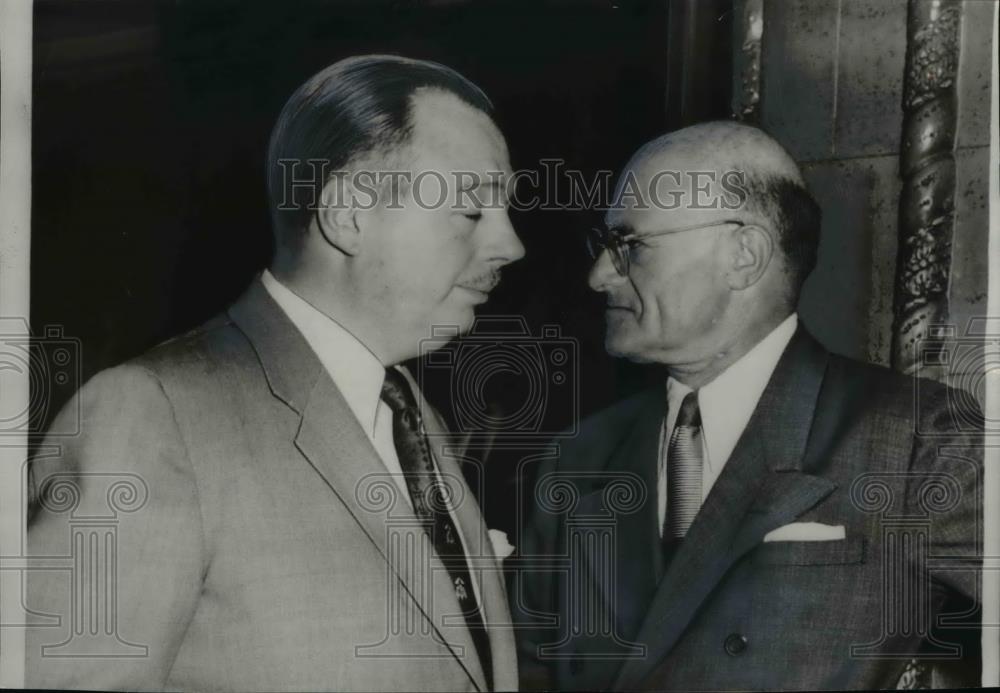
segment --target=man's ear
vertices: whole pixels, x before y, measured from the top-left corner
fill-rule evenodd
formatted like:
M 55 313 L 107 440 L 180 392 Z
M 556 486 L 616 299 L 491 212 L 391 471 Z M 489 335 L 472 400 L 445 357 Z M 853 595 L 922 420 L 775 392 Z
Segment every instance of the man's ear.
M 763 228 L 755 224 L 749 224 L 740 227 L 735 231 L 734 238 L 736 243 L 729 275 L 729 281 L 731 288 L 738 290 L 746 289 L 755 284 L 763 276 L 773 257 L 775 249 L 774 242 L 771 235 Z
M 321 191 L 315 219 L 319 231 L 328 243 L 347 255 L 356 255 L 360 247 L 361 231 L 358 217 L 363 208 L 358 193 L 349 177 L 342 175 L 334 175 L 326 183 Z

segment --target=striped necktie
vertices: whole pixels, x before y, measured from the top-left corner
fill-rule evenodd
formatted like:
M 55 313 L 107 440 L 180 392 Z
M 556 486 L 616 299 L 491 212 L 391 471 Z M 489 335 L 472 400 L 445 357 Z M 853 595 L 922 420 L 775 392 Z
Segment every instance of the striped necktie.
M 696 390 L 685 395 L 679 410 L 669 442 L 666 461 L 667 473 L 667 498 L 666 513 L 662 537 L 665 545 L 675 545 L 685 536 L 700 508 L 702 500 L 703 453 L 701 419 Z

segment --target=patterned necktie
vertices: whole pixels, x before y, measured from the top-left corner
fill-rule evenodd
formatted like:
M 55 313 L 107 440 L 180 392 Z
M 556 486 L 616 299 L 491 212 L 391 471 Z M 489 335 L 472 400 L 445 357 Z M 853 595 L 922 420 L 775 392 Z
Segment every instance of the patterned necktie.
M 488 689 L 492 690 L 492 663 L 488 636 L 484 626 L 483 617 L 476 602 L 466 556 L 455 524 L 445 502 L 448 495 L 436 471 L 418 405 L 404 376 L 397 370 L 391 368 L 386 370 L 381 396 L 393 413 L 393 437 L 401 469 L 404 473 L 415 514 L 422 521 L 436 553 L 447 568 L 461 609 L 475 644 L 487 683 Z
M 703 457 L 701 420 L 696 391 L 686 394 L 680 407 L 670 439 L 667 454 L 667 504 L 663 535 L 663 543 L 668 546 L 675 546 L 686 534 L 700 508 L 702 500 L 702 479 Z

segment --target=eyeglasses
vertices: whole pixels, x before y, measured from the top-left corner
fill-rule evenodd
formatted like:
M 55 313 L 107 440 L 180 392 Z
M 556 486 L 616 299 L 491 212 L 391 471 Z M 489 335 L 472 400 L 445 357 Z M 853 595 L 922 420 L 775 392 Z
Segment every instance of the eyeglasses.
M 683 227 L 639 234 L 633 233 L 624 234 L 614 228 L 592 227 L 587 234 L 587 249 L 595 262 L 604 250 L 608 251 L 615 269 L 622 276 L 627 276 L 630 270 L 631 258 L 631 251 L 648 238 L 675 234 L 717 226 L 735 224 L 741 226 L 747 225 L 743 221 L 728 219 Z

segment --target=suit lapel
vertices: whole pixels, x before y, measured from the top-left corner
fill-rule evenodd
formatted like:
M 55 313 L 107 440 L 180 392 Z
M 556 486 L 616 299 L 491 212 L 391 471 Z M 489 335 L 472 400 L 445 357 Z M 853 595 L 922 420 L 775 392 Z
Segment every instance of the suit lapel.
M 350 511 L 358 523 L 386 559 L 393 572 L 401 581 L 420 609 L 433 625 L 440 639 L 448 645 L 481 691 L 486 689 L 485 680 L 470 633 L 466 627 L 447 570 L 433 551 L 426 561 L 405 560 L 406 553 L 390 537 L 391 531 L 416 532 L 422 537 L 421 523 L 415 515 L 378 455 L 330 378 L 322 377 L 318 380 L 303 416 L 301 427 L 295 441 L 296 445 Z M 394 497 L 396 502 L 382 503 L 377 499 Z M 389 492 L 382 496 L 379 488 Z
M 464 627 L 441 628 L 447 614 L 449 622 L 461 611 L 446 569 L 432 551 L 428 564 L 405 560 L 405 552 L 390 549 L 390 527 L 416 531 L 421 525 L 393 480 L 384 464 L 339 391 L 299 331 L 275 303 L 258 279 L 228 313 L 254 346 L 273 394 L 302 417 L 293 443 L 349 511 L 361 529 L 386 560 L 390 570 L 430 622 L 438 640 L 447 645 L 479 689 L 486 690 L 485 679 L 468 629 Z M 394 502 L 381 503 L 380 499 L 396 498 Z
M 273 299 L 258 277 L 251 284 L 245 292 L 227 311 L 229 316 L 250 342 L 256 353 L 272 394 L 298 413 L 302 413 L 313 387 L 323 370 L 318 358 L 298 330 Z
M 803 459 L 808 456 L 807 445 L 827 360 L 827 353 L 800 328 L 789 344 L 736 447 L 660 583 L 636 640 L 648 646 L 647 658 L 627 661 L 618 674 L 614 688 L 637 688 L 671 650 L 690 623 L 697 610 L 735 562 L 763 539 L 764 534 L 793 520 L 825 498 L 836 486 L 829 481 L 803 472 Z
M 581 495 L 564 524 L 568 533 L 559 538 L 563 550 L 572 562 L 567 574 L 566 594 L 575 595 L 576 603 L 589 605 L 582 612 L 578 607 L 568 613 L 558 631 L 566 639 L 557 646 L 563 654 L 586 664 L 581 667 L 561 667 L 559 688 L 609 688 L 623 658 L 643 656 L 643 651 L 633 642 L 657 583 L 660 560 L 658 547 L 656 477 L 659 436 L 666 404 L 665 389 L 662 385 L 644 391 L 626 404 L 629 414 L 616 414 L 611 421 L 595 421 L 584 424 L 590 433 L 561 444 L 560 455 L 569 480 Z M 613 506 L 631 493 L 617 494 L 621 482 L 641 485 L 636 491 L 640 506 L 629 512 L 617 512 Z M 613 531 L 613 545 L 603 532 Z M 604 623 L 614 628 L 609 633 Z M 594 626 L 602 624 L 596 633 Z
M 641 406 L 638 420 L 607 465 L 607 474 L 601 478 L 601 486 L 582 497 L 575 512 L 578 517 L 608 515 L 604 490 L 621 471 L 634 474 L 645 490 L 645 502 L 634 512 L 615 515 L 615 556 L 606 556 L 598 552 L 600 547 L 594 546 L 584 556 L 591 579 L 606 605 L 613 610 L 617 627 L 616 634 L 630 641 L 639 628 L 660 576 L 657 504 L 657 468 L 660 432 L 666 408 L 665 387 L 657 387 L 650 390 Z M 618 566 L 616 571 L 607 570 L 610 565 Z

